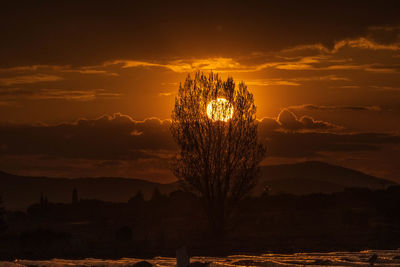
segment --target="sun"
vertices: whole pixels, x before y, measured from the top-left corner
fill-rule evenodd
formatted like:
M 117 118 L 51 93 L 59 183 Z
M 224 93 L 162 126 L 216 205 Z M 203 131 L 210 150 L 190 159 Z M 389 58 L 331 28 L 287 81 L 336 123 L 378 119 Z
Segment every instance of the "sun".
M 216 121 L 222 121 L 226 122 L 232 118 L 234 110 L 232 105 L 227 99 L 223 98 L 217 98 L 217 99 L 210 101 L 207 106 L 207 115 L 211 120 Z

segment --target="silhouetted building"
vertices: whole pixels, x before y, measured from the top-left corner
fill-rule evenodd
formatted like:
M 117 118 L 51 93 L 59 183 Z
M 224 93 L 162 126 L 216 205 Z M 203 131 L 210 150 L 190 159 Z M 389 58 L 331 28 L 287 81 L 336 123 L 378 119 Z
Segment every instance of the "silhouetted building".
M 40 205 L 43 206 L 44 202 L 44 197 L 43 193 L 41 193 L 40 198 Z

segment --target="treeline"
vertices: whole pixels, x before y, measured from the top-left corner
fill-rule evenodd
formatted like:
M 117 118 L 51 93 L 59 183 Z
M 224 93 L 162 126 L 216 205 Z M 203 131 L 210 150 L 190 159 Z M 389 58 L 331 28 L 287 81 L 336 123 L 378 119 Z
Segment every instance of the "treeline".
M 112 258 L 121 257 L 174 256 L 175 249 L 184 245 L 188 247 L 191 254 L 201 255 L 226 254 L 241 252 L 285 252 L 384 249 L 394 249 L 400 247 L 400 186 L 394 186 L 384 190 L 372 191 L 368 189 L 354 188 L 339 193 L 329 194 L 315 194 L 303 196 L 265 194 L 256 198 L 246 198 L 237 209 L 230 221 L 227 233 L 223 238 L 216 238 L 208 232 L 207 218 L 202 211 L 201 201 L 192 195 L 181 191 L 176 191 L 166 196 L 155 190 L 151 199 L 146 201 L 140 192 L 134 196 L 126 203 L 113 203 L 96 200 L 78 199 L 79 188 L 72 193 L 71 203 L 67 204 L 55 203 L 43 196 L 25 212 L 5 212 L 3 232 L 0 241 L 0 251 L 1 259 L 27 258 L 74 258 L 89 257 Z

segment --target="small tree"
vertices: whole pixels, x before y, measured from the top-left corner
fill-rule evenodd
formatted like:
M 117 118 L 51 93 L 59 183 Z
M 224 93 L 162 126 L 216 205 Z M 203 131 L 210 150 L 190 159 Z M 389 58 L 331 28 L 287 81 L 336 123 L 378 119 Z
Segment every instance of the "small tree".
M 3 203 L 1 196 L 0 197 L 0 235 L 5 231 L 7 227 L 5 222 L 4 219 L 4 214 L 5 212 L 2 205 Z
M 151 197 L 150 201 L 155 202 L 157 202 L 162 201 L 163 197 L 164 197 L 162 193 L 160 191 L 158 187 L 155 187 Z
M 77 189 L 75 188 L 74 187 L 72 194 L 72 202 L 73 204 L 77 204 L 79 202 Z
M 141 190 L 138 190 L 134 196 L 130 198 L 129 202 L 136 203 L 140 203 L 144 202 L 144 196 Z
M 179 93 L 175 100 L 175 105 L 172 115 L 171 131 L 174 139 L 179 146 L 179 150 L 172 166 L 173 172 L 179 180 L 182 188 L 197 195 L 201 199 L 214 234 L 223 235 L 227 221 L 231 214 L 234 206 L 242 199 L 249 194 L 255 185 L 258 171 L 258 165 L 265 155 L 265 147 L 258 142 L 256 115 L 256 109 L 253 96 L 243 82 L 236 86 L 232 77 L 223 82 L 220 77 L 212 72 L 207 76 L 197 71 L 193 80 L 189 74 L 184 84 L 179 86 Z

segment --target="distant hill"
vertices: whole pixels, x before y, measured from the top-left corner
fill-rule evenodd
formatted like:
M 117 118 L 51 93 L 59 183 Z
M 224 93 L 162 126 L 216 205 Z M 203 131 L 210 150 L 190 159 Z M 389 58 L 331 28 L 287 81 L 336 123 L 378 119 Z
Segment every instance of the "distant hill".
M 2 172 L 0 172 L 0 194 L 7 209 L 25 209 L 35 202 L 39 202 L 41 193 L 42 193 L 52 202 L 70 202 L 72 199 L 72 192 L 74 188 L 77 188 L 79 198 L 92 199 L 97 199 L 115 202 L 126 202 L 140 189 L 146 198 L 150 198 L 156 186 L 163 193 L 170 193 L 177 188 L 177 183 L 165 184 L 155 183 L 139 179 L 110 177 L 88 178 L 70 178 L 32 177 L 14 175 Z
M 144 194 L 148 199 L 157 186 L 162 193 L 169 193 L 178 188 L 177 183 L 165 184 L 160 184 L 138 179 L 109 177 L 91 178 L 77 178 L 71 179 L 65 178 L 35 177 L 19 176 L 0 172 L 0 193 L 7 209 L 24 209 L 35 202 L 39 202 L 41 192 L 52 202 L 71 202 L 73 189 L 77 187 L 79 198 L 94 199 L 116 202 L 126 202 L 140 189 Z M 285 193 L 300 195 L 314 193 L 325 193 L 338 192 L 350 187 L 366 187 L 372 189 L 382 189 L 395 183 L 350 169 L 321 162 L 309 161 L 303 163 L 265 166 L 261 167 L 262 173 L 259 183 L 255 193 L 260 194 L 267 186 L 272 194 Z
M 261 167 L 261 175 L 257 192 L 260 193 L 265 187 L 269 188 L 271 193 L 287 193 L 299 195 L 314 193 L 329 193 L 342 191 L 346 188 L 353 187 L 362 187 L 372 189 L 382 189 L 395 184 L 394 182 L 375 177 L 355 170 L 317 161 L 308 161 L 303 163 L 291 164 L 273 165 Z

